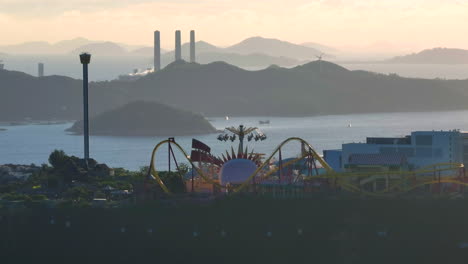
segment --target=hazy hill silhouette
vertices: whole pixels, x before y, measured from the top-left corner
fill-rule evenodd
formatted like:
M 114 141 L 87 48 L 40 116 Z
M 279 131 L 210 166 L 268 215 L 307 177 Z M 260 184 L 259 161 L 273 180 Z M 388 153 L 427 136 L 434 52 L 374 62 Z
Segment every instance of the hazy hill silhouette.
M 306 116 L 310 115 L 408 111 L 433 111 L 467 109 L 468 80 L 436 80 L 404 78 L 394 75 L 386 75 L 360 71 L 350 71 L 338 65 L 324 61 L 316 61 L 289 69 L 278 67 L 272 67 L 259 71 L 247 71 L 223 62 L 217 62 L 203 65 L 181 61 L 171 64 L 160 71 L 131 82 L 115 81 L 90 83 L 90 113 L 95 115 L 137 100 L 160 101 L 172 106 L 209 116 L 241 116 L 252 115 L 289 116 Z M 57 76 L 37 78 L 22 73 L 7 71 L 0 71 L 0 121 L 22 120 L 27 117 L 34 119 L 81 119 L 81 104 L 82 100 L 81 81 Z
M 89 44 L 96 43 L 96 41 L 92 41 L 85 38 L 80 37 L 69 40 L 65 40 L 58 42 L 53 45 L 52 46 L 56 49 L 62 53 L 67 53 L 81 46 L 87 45 Z
M 231 53 L 209 52 L 205 52 L 197 55 L 197 62 L 202 64 L 206 64 L 214 62 L 221 61 L 240 67 L 249 67 L 264 68 L 269 65 L 273 64 L 287 67 L 288 66 L 294 66 L 299 64 L 302 62 L 295 59 L 284 57 L 275 57 L 267 55 L 260 53 L 254 53 L 246 55 Z
M 221 61 L 240 67 L 267 67 L 268 65 L 275 64 L 282 66 L 292 66 L 300 64 L 301 61 L 285 57 L 271 56 L 261 53 L 256 53 L 242 54 L 230 52 L 229 50 L 217 47 L 209 43 L 202 41 L 198 41 L 196 44 L 196 61 L 202 64 L 206 64 L 214 62 Z M 174 52 L 170 51 L 162 55 L 162 64 L 165 65 L 172 63 L 174 59 Z M 190 57 L 190 48 L 189 43 L 184 43 L 182 46 L 182 58 L 188 61 Z
M 318 54 L 319 56 L 322 52 L 316 49 L 295 44 L 289 42 L 283 41 L 277 39 L 273 39 L 260 37 L 251 37 L 225 49 L 225 50 L 229 52 L 242 54 L 261 53 L 271 56 L 278 57 L 286 57 L 300 60 L 315 59 Z
M 130 136 L 177 136 L 201 134 L 213 133 L 217 131 L 203 116 L 186 111 L 183 111 L 157 102 L 135 101 L 113 110 L 105 112 L 96 116 L 90 120 L 90 134 L 95 135 Z M 75 122 L 72 127 L 66 130 L 78 134 L 82 134 L 83 128 L 83 120 Z
M 196 43 L 197 62 L 202 63 L 209 63 L 217 61 L 223 61 L 241 67 L 265 67 L 271 64 L 277 64 L 283 66 L 289 66 L 296 65 L 307 60 L 316 59 L 316 56 L 323 53 L 316 49 L 291 43 L 284 41 L 259 37 L 254 37 L 243 40 L 239 43 L 226 48 L 221 48 L 201 40 Z M 174 58 L 174 51 L 170 51 L 162 55 L 163 65 L 172 62 Z M 182 57 L 187 60 L 189 59 L 189 43 L 182 44 Z
M 54 54 L 53 47 L 49 43 L 45 42 L 38 41 L 36 42 L 31 42 L 23 43 L 15 45 L 0 46 L 0 51 L 3 52 L 11 54 L 40 54 L 38 53 L 47 54 Z
M 411 54 L 404 56 L 399 56 L 391 59 L 385 62 L 392 63 L 397 63 L 420 64 L 468 64 L 468 50 L 461 49 L 445 48 L 435 48 L 433 49 L 427 49 L 420 52 Z
M 52 44 L 45 42 L 32 42 L 0 47 L 0 52 L 7 52 L 11 59 L 6 62 L 6 68 L 26 71 L 31 74 L 35 74 L 36 70 L 32 70 L 25 65 L 34 65 L 38 62 L 46 63 L 47 74 L 59 74 L 76 77 L 76 73 L 70 65 L 64 63 L 76 59 L 75 57 L 79 52 L 87 51 L 93 54 L 93 61 L 100 64 L 92 63 L 96 72 L 89 77 L 95 80 L 110 80 L 116 78 L 120 75 L 131 73 L 135 68 L 144 69 L 153 66 L 153 59 L 154 47 L 127 45 L 122 43 L 95 41 L 82 38 L 69 39 Z M 218 47 L 202 40 L 196 43 L 197 62 L 204 64 L 219 61 L 224 61 L 231 64 L 248 69 L 256 69 L 265 68 L 273 64 L 285 67 L 289 67 L 301 64 L 316 59 L 315 55 L 321 54 L 321 52 L 310 48 L 275 39 L 268 39 L 254 36 L 228 48 Z M 166 66 L 174 61 L 174 51 L 161 50 L 161 66 Z M 185 42 L 182 46 L 182 56 L 185 60 L 189 61 L 189 44 Z M 6 60 L 6 55 L 1 56 Z M 122 60 L 126 61 L 127 63 L 122 63 Z M 52 54 L 58 56 L 48 56 Z
M 47 42 L 29 42 L 13 45 L 4 46 L 0 46 L 0 52 L 6 52 L 12 54 L 64 54 L 69 52 L 81 46 L 93 43 L 95 42 L 84 38 L 76 38 L 74 39 L 61 41 L 54 44 L 51 44 Z
M 313 48 L 322 52 L 327 53 L 333 54 L 334 53 L 339 52 L 339 50 L 333 47 L 329 46 L 314 42 L 304 42 L 306 43 L 302 43 L 299 45 L 311 48 Z
M 204 41 L 197 41 L 196 44 L 196 52 L 199 53 L 208 53 L 219 52 L 223 52 L 223 49 Z M 190 44 L 188 43 L 184 43 L 181 48 L 182 48 L 182 56 L 189 58 L 190 50 Z M 172 54 L 173 56 L 173 51 Z
M 225 53 L 223 49 L 204 41 L 197 41 L 196 44 L 196 49 L 197 61 L 199 61 L 198 58 L 204 53 Z M 173 62 L 174 60 L 175 54 L 174 49 L 170 51 L 163 52 L 162 57 L 163 65 L 167 65 Z M 190 57 L 190 45 L 187 41 L 187 43 L 183 43 L 181 46 L 181 52 L 182 58 L 188 61 Z M 152 57 L 153 53 L 151 53 Z
M 115 43 L 111 42 L 104 42 L 100 43 L 93 43 L 82 46 L 70 52 L 72 54 L 79 54 L 83 52 L 87 52 L 93 54 L 98 54 L 101 56 L 120 56 L 125 55 L 129 52 L 128 51 L 119 45 Z
M 124 50 L 124 54 L 131 50 L 135 50 L 141 48 L 141 46 L 136 46 L 117 43 L 106 41 L 95 41 L 80 37 L 72 39 L 60 41 L 52 44 L 47 42 L 40 41 L 32 42 L 27 42 L 14 45 L 0 46 L 0 52 L 4 52 L 8 53 L 12 55 L 39 55 L 43 54 L 66 55 L 74 52 L 78 52 L 77 49 L 79 50 L 85 48 L 91 49 L 95 49 L 102 48 L 103 44 L 109 45 L 110 48 L 115 49 L 120 48 Z
M 154 55 L 154 48 L 152 47 L 140 47 L 142 48 L 138 48 L 131 51 L 130 52 L 131 55 L 144 56 L 146 56 L 150 58 Z M 161 48 L 161 52 L 162 54 L 167 52 L 166 50 L 162 49 Z

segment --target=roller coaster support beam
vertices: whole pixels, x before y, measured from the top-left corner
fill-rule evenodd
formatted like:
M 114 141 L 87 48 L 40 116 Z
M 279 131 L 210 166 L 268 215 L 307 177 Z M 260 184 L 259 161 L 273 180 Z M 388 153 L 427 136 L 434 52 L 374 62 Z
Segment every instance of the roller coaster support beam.
M 169 138 L 168 141 L 168 172 L 172 171 L 171 170 L 171 142 L 175 139 L 173 138 Z
M 281 148 L 279 148 L 279 165 L 278 163 L 279 167 L 279 184 L 281 184 L 282 180 L 282 169 L 283 171 L 282 164 L 282 155 Z
M 173 149 L 171 143 L 175 143 L 175 138 L 169 138 L 168 141 L 168 170 L 170 173 L 171 169 L 171 155 L 173 160 L 176 166 L 176 170 L 180 172 L 177 160 L 173 151 Z
M 191 191 L 193 194 L 194 190 L 194 167 L 192 164 L 191 179 Z

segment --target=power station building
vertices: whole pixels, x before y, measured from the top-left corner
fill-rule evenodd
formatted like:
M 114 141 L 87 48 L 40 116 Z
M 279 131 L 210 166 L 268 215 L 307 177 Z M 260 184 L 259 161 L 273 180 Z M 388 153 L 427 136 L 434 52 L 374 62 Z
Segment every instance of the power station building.
M 181 51 L 181 34 L 180 30 L 176 30 L 175 33 L 175 51 L 174 49 L 175 57 L 175 61 L 177 61 L 182 60 Z
M 160 33 L 159 31 L 155 31 L 154 34 L 154 71 L 159 71 L 161 68 L 161 58 L 160 39 Z
M 38 63 L 38 77 L 44 77 L 44 63 Z
M 192 30 L 190 32 L 190 61 L 191 63 L 195 63 L 196 62 L 195 51 L 195 32 L 196 31 Z
M 445 163 L 459 163 L 468 164 L 468 133 L 461 132 L 458 130 L 450 131 L 416 131 L 405 137 L 386 138 L 368 137 L 365 143 L 353 143 L 343 144 L 341 150 L 324 150 L 324 158 L 336 171 L 379 171 L 398 170 L 403 171 L 410 170 L 417 170 L 434 164 Z
M 159 71 L 161 68 L 161 40 L 160 31 L 155 30 L 154 33 L 154 71 Z M 176 29 L 175 34 L 175 40 L 174 57 L 174 61 L 178 61 L 182 60 L 182 56 L 181 31 Z M 189 60 L 192 64 L 196 62 L 196 50 L 195 35 L 195 31 L 191 29 L 190 34 L 190 42 L 189 46 L 190 52 L 190 56 Z

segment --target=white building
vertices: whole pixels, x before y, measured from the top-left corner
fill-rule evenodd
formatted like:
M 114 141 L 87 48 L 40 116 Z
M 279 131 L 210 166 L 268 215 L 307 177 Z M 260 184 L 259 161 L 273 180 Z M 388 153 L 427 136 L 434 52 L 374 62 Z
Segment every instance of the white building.
M 342 170 L 350 161 L 350 156 L 354 154 L 379 154 L 389 156 L 396 155 L 405 157 L 409 166 L 410 171 L 427 166 L 440 163 L 459 163 L 468 164 L 468 133 L 461 132 L 458 130 L 451 131 L 420 131 L 412 132 L 410 136 L 399 138 L 367 138 L 366 143 L 351 143 L 342 145 Z

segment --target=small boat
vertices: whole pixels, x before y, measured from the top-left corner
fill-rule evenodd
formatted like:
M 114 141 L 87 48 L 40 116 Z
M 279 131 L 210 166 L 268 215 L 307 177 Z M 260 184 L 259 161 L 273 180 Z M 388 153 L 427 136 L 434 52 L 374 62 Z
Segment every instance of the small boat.
M 351 128 L 352 126 L 352 124 L 350 122 L 348 125 L 348 128 Z
M 261 120 L 260 119 L 259 124 L 263 125 L 264 124 L 270 124 L 270 120 Z
M 227 116 L 225 116 L 225 120 L 228 121 L 229 119 L 229 117 Z

